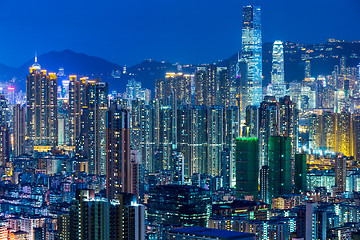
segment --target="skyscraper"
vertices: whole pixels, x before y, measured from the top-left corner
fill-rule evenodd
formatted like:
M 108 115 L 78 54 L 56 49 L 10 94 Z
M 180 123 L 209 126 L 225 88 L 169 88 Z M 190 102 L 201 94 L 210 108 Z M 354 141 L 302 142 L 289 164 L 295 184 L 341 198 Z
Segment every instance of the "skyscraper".
M 265 96 L 264 100 L 261 104 L 261 106 L 259 109 L 259 131 L 260 153 L 260 167 L 263 165 L 268 165 L 268 158 L 269 138 L 272 136 L 278 136 L 279 130 L 279 105 L 274 96 Z
M 284 58 L 283 43 L 280 41 L 275 41 L 273 45 L 272 60 L 272 64 L 271 81 L 273 89 L 273 92 L 277 100 L 281 97 L 284 97 L 286 88 L 285 89 L 284 74 Z
M 130 117 L 129 110 L 123 108 L 118 104 L 113 102 L 110 107 L 108 112 L 107 123 L 107 151 L 106 149 L 107 157 L 107 197 L 110 199 L 114 199 L 116 194 L 123 192 L 131 193 L 130 164 Z
M 100 81 L 100 79 L 95 80 L 88 80 L 85 89 L 86 105 L 82 107 L 80 136 L 77 149 L 79 159 L 88 160 L 89 172 L 91 174 L 106 175 L 106 116 L 108 108 L 108 84 Z
M 243 15 L 242 38 L 242 60 L 246 63 L 247 69 L 247 79 L 245 80 L 246 86 L 245 91 L 247 92 L 243 95 L 242 104 L 244 110 L 249 105 L 260 106 L 262 99 L 262 45 L 261 22 L 261 8 L 257 6 L 243 6 Z
M 27 101 L 27 135 L 29 139 L 33 141 L 33 146 L 44 146 L 51 147 L 57 145 L 58 124 L 57 113 L 57 78 L 55 73 L 49 73 L 48 75 L 46 70 L 40 70 L 40 66 L 36 60 L 32 67 L 30 67 L 30 73 L 27 77 L 26 85 Z
M 13 129 L 14 133 L 13 156 L 16 157 L 23 154 L 25 151 L 25 107 L 20 106 L 20 104 L 16 104 L 13 108 L 13 125 L 14 123 Z

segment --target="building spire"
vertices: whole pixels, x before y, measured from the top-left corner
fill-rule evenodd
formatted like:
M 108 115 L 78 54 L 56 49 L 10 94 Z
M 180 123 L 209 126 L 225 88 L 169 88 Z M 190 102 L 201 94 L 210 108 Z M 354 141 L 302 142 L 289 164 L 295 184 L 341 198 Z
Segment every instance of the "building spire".
M 35 63 L 37 63 L 37 52 L 35 50 Z

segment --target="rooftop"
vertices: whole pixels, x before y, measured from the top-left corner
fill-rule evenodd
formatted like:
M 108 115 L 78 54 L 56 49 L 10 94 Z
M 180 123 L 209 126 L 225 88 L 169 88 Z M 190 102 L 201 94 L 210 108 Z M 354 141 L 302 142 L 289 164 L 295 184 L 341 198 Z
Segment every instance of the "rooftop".
M 239 232 L 216 229 L 215 229 L 200 227 L 186 227 L 188 228 L 184 228 L 174 229 L 170 230 L 170 233 L 179 234 L 190 234 L 190 235 L 203 237 L 210 238 L 214 238 L 228 240 L 245 239 L 249 239 L 254 238 L 254 234 Z

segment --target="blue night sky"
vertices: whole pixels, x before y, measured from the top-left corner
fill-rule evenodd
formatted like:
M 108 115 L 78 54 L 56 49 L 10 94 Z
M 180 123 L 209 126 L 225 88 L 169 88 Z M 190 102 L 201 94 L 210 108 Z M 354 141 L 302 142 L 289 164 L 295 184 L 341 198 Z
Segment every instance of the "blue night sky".
M 316 42 L 323 42 L 330 38 L 349 40 L 360 40 L 360 32 L 358 26 L 360 22 L 360 0 L 344 0 L 340 1 L 330 0 L 264 0 L 260 1 L 223 0 L 185 0 L 181 1 L 169 0 L 106 0 L 102 1 L 86 0 L 63 0 L 59 1 L 47 0 L 32 1 L 18 0 L 2 0 L 0 12 L 0 62 L 15 67 L 19 66 L 33 56 L 35 51 L 41 54 L 54 50 L 70 49 L 74 51 L 101 57 L 116 63 L 130 66 L 147 58 L 185 63 L 209 62 L 229 57 L 240 49 L 241 37 L 241 17 L 243 5 L 253 4 L 262 6 L 263 42 L 267 42 L 277 40 L 303 42 L 307 43 Z

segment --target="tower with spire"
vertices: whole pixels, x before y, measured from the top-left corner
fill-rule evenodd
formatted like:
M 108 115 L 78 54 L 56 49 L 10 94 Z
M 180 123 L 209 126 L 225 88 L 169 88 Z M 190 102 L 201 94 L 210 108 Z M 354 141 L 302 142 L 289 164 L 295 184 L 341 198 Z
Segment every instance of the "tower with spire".
M 41 70 L 41 66 L 37 61 L 37 54 L 35 51 L 35 60 L 31 68 L 38 70 L 38 71 Z

